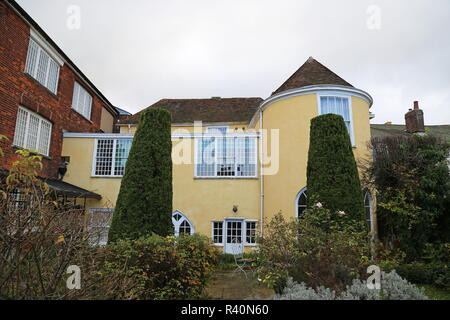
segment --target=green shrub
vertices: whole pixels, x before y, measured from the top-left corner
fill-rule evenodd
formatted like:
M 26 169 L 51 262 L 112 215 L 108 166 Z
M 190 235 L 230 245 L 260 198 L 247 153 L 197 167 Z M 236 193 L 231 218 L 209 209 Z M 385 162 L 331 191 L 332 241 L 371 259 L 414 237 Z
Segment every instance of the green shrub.
M 450 270 L 448 265 L 440 263 L 435 263 L 429 264 L 421 262 L 412 262 L 414 263 L 400 265 L 394 268 L 398 274 L 406 279 L 411 282 L 418 284 L 428 284 L 433 285 L 439 288 L 450 288 Z
M 134 239 L 154 233 L 163 236 L 173 234 L 173 227 L 171 218 L 172 208 L 172 167 L 171 154 L 172 150 L 171 135 L 171 116 L 168 111 L 151 107 L 142 114 L 139 126 L 134 137 L 127 162 L 124 176 L 122 180 L 109 235 L 109 240 L 113 242 L 119 239 Z
M 418 284 L 426 284 L 433 283 L 433 268 L 429 265 L 419 262 L 412 262 L 414 263 L 400 265 L 395 268 L 396 272 L 402 277 L 406 279 L 411 282 Z
M 369 145 L 374 156 L 367 164 L 363 170 L 365 179 L 377 190 L 377 210 L 379 237 L 385 243 L 392 247 L 397 247 L 406 253 L 408 262 L 422 259 L 427 250 L 426 243 L 438 243 L 450 242 L 450 181 L 448 159 L 450 148 L 449 142 L 442 138 L 428 134 L 424 136 L 414 135 L 402 135 L 379 137 L 372 138 Z M 447 260 L 450 256 L 447 252 Z
M 369 260 L 370 251 L 367 233 L 358 231 L 359 227 L 348 223 L 345 217 L 322 207 L 316 206 L 304 211 L 301 218 L 297 220 L 286 221 L 281 214 L 276 215 L 265 227 L 264 237 L 259 239 L 258 264 L 258 272 L 263 281 L 278 293 L 282 292 L 288 277 L 292 277 L 295 281 L 304 283 L 314 288 L 325 286 L 337 291 L 344 289 L 354 278 L 365 273 Z
M 363 197 L 359 177 L 350 139 L 343 119 L 341 116 L 333 114 L 325 114 L 317 117 L 311 120 L 310 139 L 310 143 L 308 155 L 307 176 L 308 204 L 311 207 L 315 202 L 319 202 L 323 204 L 333 212 L 342 211 L 347 212 L 347 219 L 364 220 Z
M 128 285 L 126 289 L 119 290 L 112 292 L 112 296 L 102 297 L 108 299 L 127 299 L 150 300 L 183 299 L 197 299 L 202 297 L 203 291 L 216 263 L 217 255 L 208 238 L 197 234 L 176 238 L 172 236 L 164 237 L 153 235 L 135 240 L 120 240 L 116 243 L 105 248 L 106 257 L 99 273 L 100 277 L 113 278 L 118 279 L 118 287 L 122 287 L 119 282 L 126 279 L 134 285 Z

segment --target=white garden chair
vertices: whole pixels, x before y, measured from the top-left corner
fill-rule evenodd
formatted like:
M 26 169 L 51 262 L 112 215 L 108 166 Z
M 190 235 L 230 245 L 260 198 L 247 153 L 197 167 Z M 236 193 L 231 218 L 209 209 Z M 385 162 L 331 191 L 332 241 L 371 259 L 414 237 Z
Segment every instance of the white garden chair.
M 243 258 L 244 248 L 242 241 L 238 241 L 238 237 L 233 237 L 231 243 L 232 241 L 232 250 L 236 266 L 235 272 L 237 272 L 242 271 L 244 274 L 247 279 L 247 274 L 244 268 L 246 264 L 246 262 Z

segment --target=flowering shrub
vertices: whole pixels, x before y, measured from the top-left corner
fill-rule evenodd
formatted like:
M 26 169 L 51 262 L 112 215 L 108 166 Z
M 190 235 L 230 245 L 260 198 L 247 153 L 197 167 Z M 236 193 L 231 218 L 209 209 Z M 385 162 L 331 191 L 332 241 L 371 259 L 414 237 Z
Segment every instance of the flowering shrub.
M 288 277 L 292 277 L 295 281 L 304 283 L 315 288 L 323 286 L 339 291 L 344 289 L 355 278 L 364 273 L 368 264 L 370 251 L 367 233 L 359 231 L 361 227 L 358 223 L 348 219 L 345 212 L 333 213 L 318 203 L 311 208 L 305 210 L 299 220 L 286 221 L 281 214 L 276 215 L 266 226 L 264 237 L 260 239 L 259 262 L 259 276 L 264 283 L 273 288 L 276 292 L 281 293 Z

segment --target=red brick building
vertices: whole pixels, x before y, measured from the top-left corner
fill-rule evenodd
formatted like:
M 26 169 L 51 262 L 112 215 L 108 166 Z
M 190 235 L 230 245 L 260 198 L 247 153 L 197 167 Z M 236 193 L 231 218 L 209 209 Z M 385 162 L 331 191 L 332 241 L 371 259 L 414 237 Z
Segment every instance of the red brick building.
M 113 132 L 115 123 L 119 116 L 119 112 L 38 25 L 14 0 L 1 0 L 0 5 L 0 133 L 9 139 L 0 141 L 0 146 L 5 154 L 5 158 L 0 160 L 0 168 L 7 168 L 15 156 L 15 151 L 20 148 L 33 149 L 44 156 L 42 176 L 46 178 L 58 179 L 58 168 L 62 162 L 61 155 L 63 132 Z

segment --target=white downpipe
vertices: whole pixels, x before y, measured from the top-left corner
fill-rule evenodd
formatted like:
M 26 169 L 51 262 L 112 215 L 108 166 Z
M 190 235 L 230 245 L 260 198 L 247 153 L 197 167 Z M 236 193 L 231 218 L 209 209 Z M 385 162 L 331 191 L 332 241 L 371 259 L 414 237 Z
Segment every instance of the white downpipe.
M 263 236 L 264 212 L 264 184 L 263 163 L 263 145 L 264 140 L 263 127 L 263 112 L 260 108 L 260 160 L 259 158 L 260 164 L 260 234 L 261 238 Z

